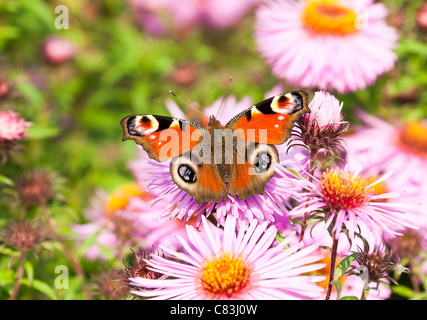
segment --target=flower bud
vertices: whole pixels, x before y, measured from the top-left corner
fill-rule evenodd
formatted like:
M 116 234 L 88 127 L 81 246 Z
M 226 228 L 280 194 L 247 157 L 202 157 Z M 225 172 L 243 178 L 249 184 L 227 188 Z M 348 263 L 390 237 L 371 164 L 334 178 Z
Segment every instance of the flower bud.
M 43 53 L 48 62 L 56 65 L 61 64 L 69 60 L 75 56 L 76 52 L 76 47 L 74 43 L 69 40 L 65 38 L 54 36 L 52 36 L 47 38 L 43 46 Z
M 427 2 L 424 2 L 424 3 L 418 11 L 416 17 L 416 22 L 418 27 L 422 29 L 427 30 Z

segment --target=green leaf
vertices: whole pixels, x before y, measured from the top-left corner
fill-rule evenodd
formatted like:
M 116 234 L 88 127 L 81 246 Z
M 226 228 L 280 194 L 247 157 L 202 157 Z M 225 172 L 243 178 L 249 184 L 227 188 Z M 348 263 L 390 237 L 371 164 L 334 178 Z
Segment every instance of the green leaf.
M 36 279 L 34 279 L 31 283 L 31 285 L 28 280 L 29 279 L 22 279 L 21 283 L 28 286 L 28 287 L 33 288 L 49 297 L 50 299 L 54 300 L 58 300 L 58 298 L 55 292 L 51 287 L 50 285 L 40 280 Z
M 5 269 L 7 270 L 0 270 L 0 286 L 4 286 L 15 282 L 16 278 L 16 276 L 15 272 L 9 269 Z
M 6 270 L 0 270 L 0 286 L 1 290 L 0 291 L 4 291 L 7 292 L 8 295 L 10 295 L 13 289 L 14 284 L 16 280 L 16 275 L 14 271 L 9 269 L 4 269 Z
M 54 14 L 54 9 L 47 4 L 42 1 L 27 0 L 23 0 L 22 3 L 25 8 L 29 13 L 33 19 L 36 19 L 38 23 L 43 23 L 44 27 L 48 28 L 50 31 L 54 31 L 54 24 L 53 22 L 55 17 Z
M 31 286 L 33 280 L 34 274 L 34 268 L 32 264 L 28 261 L 25 261 L 24 266 L 24 268 L 26 272 L 29 285 Z
M 285 238 L 280 232 L 277 232 L 276 235 L 276 239 L 278 242 L 278 243 L 282 242 Z
M 337 294 L 337 300 L 341 299 L 340 298 L 341 293 L 342 289 L 342 284 L 341 282 L 337 280 L 333 280 L 332 282 L 331 280 L 331 284 L 336 288 Z
M 290 167 L 284 166 L 282 167 L 286 170 L 291 174 L 297 178 L 302 179 L 304 179 L 304 177 L 302 176 L 296 171 L 292 168 Z
M 2 254 L 10 256 L 16 256 L 17 251 L 15 251 L 12 249 L 8 247 L 0 247 L 0 254 Z
M 412 39 L 402 39 L 399 46 L 396 50 L 397 54 L 401 57 L 408 54 L 415 54 L 421 56 L 427 57 L 427 45 L 423 42 Z
M 13 182 L 11 179 L 5 176 L 0 174 L 0 185 L 4 185 L 13 186 L 14 183 Z
M 58 135 L 59 131 L 59 128 L 55 127 L 48 127 L 36 125 L 31 125 L 27 130 L 29 134 L 29 138 L 27 138 L 31 140 L 38 139 L 44 139 L 53 137 Z
M 337 266 L 335 270 L 334 280 L 336 280 L 338 279 L 345 274 L 354 261 L 360 256 L 360 253 L 356 252 L 353 253 L 342 260 Z
M 397 286 L 393 287 L 393 293 L 397 294 L 398 295 L 406 298 L 410 298 L 414 295 L 414 291 L 410 288 L 402 285 Z
M 29 103 L 31 107 L 35 108 L 35 110 L 32 110 L 33 112 L 38 111 L 38 108 L 41 107 L 44 101 L 44 98 L 41 92 L 34 85 L 29 82 L 21 82 L 16 85 L 17 90 L 26 98 Z
M 355 296 L 345 296 L 339 299 L 340 300 L 360 300 Z
M 5 46 L 10 39 L 18 39 L 20 34 L 20 29 L 14 26 L 0 26 L 0 50 L 2 50 L 3 51 Z
M 427 294 L 423 292 L 422 292 L 415 294 L 411 297 L 409 298 L 412 300 L 427 300 Z

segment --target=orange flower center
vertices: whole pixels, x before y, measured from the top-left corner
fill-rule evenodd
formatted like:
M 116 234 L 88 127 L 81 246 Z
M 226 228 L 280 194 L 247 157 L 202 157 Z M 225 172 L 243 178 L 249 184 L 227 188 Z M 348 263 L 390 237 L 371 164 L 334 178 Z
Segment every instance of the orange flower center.
M 121 186 L 114 190 L 108 197 L 104 203 L 104 207 L 107 217 L 111 217 L 116 210 L 120 210 L 124 209 L 128 205 L 131 198 L 134 197 L 140 197 L 146 200 L 150 200 L 151 196 L 144 192 L 141 186 L 137 182 L 133 182 L 128 184 Z
M 337 170 L 331 169 L 323 173 L 319 183 L 320 190 L 323 197 L 332 209 L 353 209 L 361 206 L 370 200 L 370 195 L 373 191 L 372 188 L 368 188 L 369 182 L 366 180 L 353 175 L 350 173 L 346 173 L 342 170 L 336 169 Z
M 249 285 L 251 273 L 251 269 L 243 260 L 241 256 L 236 257 L 233 253 L 232 257 L 229 253 L 225 253 L 221 256 L 208 259 L 202 267 L 201 275 L 199 277 L 200 282 L 205 293 L 212 298 L 236 298 Z
M 398 141 L 400 145 L 405 151 L 418 155 L 422 157 L 427 157 L 427 122 L 412 122 L 407 124 L 402 128 L 399 136 Z
M 352 10 L 337 3 L 337 0 L 310 0 L 303 13 L 303 23 L 309 28 L 320 34 L 327 34 L 343 36 L 357 31 L 357 14 Z

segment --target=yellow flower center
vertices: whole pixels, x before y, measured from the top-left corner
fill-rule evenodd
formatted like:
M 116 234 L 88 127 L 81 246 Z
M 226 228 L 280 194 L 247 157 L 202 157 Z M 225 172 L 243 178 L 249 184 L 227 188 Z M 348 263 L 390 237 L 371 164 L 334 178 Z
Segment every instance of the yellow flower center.
M 148 200 L 150 198 L 148 194 L 144 193 L 142 187 L 137 183 L 133 182 L 128 184 L 121 186 L 114 190 L 108 197 L 104 203 L 104 207 L 107 217 L 108 217 L 114 214 L 114 211 L 124 209 L 128 205 L 131 198 L 134 197 L 141 197 Z
M 213 258 L 206 261 L 206 262 L 202 267 L 201 275 L 199 275 L 201 285 L 204 291 L 209 297 L 221 299 L 222 298 L 235 298 L 239 296 L 245 288 L 249 285 L 251 273 L 251 269 L 243 260 L 241 256 L 236 257 L 233 253 L 232 257 L 229 253 L 224 253 L 222 256 Z
M 320 34 L 342 35 L 346 35 L 351 33 L 357 31 L 357 14 L 352 10 L 337 3 L 337 0 L 313 0 L 308 2 L 308 4 L 303 14 L 303 23 L 311 29 Z
M 399 136 L 398 141 L 400 145 L 405 151 L 418 155 L 422 157 L 427 157 L 427 122 L 411 122 L 406 125 L 402 128 Z
M 364 179 L 359 179 L 359 177 L 355 176 L 350 173 L 346 173 L 342 170 L 336 169 L 337 170 L 331 169 L 323 173 L 319 183 L 320 190 L 323 197 L 332 209 L 353 209 L 361 206 L 370 200 L 370 194 L 373 193 L 372 188 L 368 188 L 369 182 Z

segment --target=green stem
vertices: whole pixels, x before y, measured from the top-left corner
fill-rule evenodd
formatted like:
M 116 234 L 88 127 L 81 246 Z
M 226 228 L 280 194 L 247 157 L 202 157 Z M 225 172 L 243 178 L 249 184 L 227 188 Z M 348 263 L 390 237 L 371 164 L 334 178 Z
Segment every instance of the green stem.
M 24 270 L 24 262 L 26 259 L 27 253 L 25 250 L 21 255 L 19 259 L 18 265 L 16 273 L 17 278 L 15 283 L 11 294 L 9 298 L 9 300 L 16 300 L 16 298 L 18 294 L 22 279 Z
M 317 166 L 317 150 L 315 151 L 311 151 L 310 153 L 310 157 L 309 172 L 308 181 L 312 182 L 312 177 Z M 305 230 L 307 226 L 307 218 L 308 214 L 307 211 L 304 215 L 301 227 L 300 242 L 303 240 L 305 232 Z
M 338 242 L 338 238 L 333 235 L 333 242 L 331 252 L 331 257 L 330 270 L 328 284 L 325 300 L 329 300 L 331 295 L 332 289 L 332 282 L 334 278 L 336 263 L 337 254 Z

